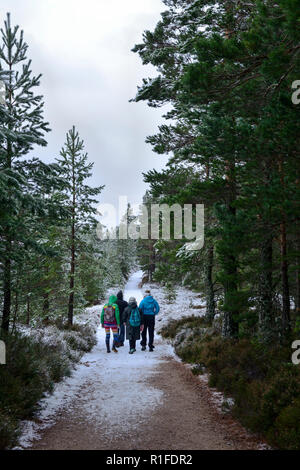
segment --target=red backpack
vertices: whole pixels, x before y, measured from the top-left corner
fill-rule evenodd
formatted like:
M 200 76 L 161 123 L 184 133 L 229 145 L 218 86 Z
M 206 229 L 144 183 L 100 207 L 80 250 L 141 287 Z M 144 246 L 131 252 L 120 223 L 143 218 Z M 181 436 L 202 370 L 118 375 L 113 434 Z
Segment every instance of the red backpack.
M 104 307 L 104 322 L 107 323 L 114 323 L 116 322 L 115 311 L 115 307 L 111 305 L 112 306 L 108 305 L 109 306 Z

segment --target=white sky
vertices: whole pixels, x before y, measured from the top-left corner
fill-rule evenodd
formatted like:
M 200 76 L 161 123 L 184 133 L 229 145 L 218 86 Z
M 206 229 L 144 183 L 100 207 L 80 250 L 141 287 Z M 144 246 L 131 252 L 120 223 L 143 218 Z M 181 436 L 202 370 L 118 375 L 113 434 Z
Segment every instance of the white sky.
M 150 108 L 144 103 L 129 103 L 143 77 L 154 76 L 156 72 L 153 68 L 143 66 L 139 56 L 131 52 L 132 46 L 142 41 L 142 34 L 145 29 L 153 30 L 165 7 L 160 0 L 1 0 L 0 13 L 1 28 L 7 12 L 10 12 L 12 25 L 18 24 L 24 31 L 25 41 L 29 44 L 28 57 L 32 59 L 32 67 L 35 74 L 43 73 L 39 92 L 45 96 L 45 118 L 49 121 L 52 132 L 46 137 L 49 145 L 45 148 L 37 148 L 34 155 L 47 162 L 53 161 L 58 154 L 65 140 L 65 135 L 74 123 L 85 142 L 90 161 L 94 162 L 94 175 L 90 182 L 93 186 L 106 184 L 106 188 L 100 196 L 100 202 L 117 204 L 118 195 L 127 195 L 131 203 L 139 203 L 146 189 L 141 173 L 153 168 L 162 168 L 167 159 L 153 153 L 150 146 L 145 143 L 146 136 L 156 133 L 163 111 Z

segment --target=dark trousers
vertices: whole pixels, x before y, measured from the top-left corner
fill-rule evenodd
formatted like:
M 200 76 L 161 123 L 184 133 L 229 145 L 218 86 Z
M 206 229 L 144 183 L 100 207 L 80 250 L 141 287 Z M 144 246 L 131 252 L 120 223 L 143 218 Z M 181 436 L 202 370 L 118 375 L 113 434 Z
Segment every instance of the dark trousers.
M 153 315 L 144 315 L 144 329 L 142 333 L 142 339 L 141 344 L 142 346 L 146 346 L 147 342 L 147 329 L 149 332 L 149 340 L 148 344 L 150 348 L 151 347 L 153 346 L 154 335 L 155 321 L 155 316 Z
M 130 346 L 130 350 L 132 349 L 136 349 L 136 340 L 134 339 L 130 339 L 129 342 Z
M 119 339 L 120 343 L 124 343 L 125 335 L 125 327 L 123 323 L 122 323 L 119 328 Z

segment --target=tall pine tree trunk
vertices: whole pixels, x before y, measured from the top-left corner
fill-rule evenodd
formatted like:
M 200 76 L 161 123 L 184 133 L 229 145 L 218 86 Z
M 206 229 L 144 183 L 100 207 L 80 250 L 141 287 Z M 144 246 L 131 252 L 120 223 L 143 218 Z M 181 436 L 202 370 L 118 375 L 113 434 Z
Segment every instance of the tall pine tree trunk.
M 27 303 L 26 316 L 26 323 L 29 327 L 30 323 L 30 296 L 31 295 L 27 294 L 27 298 L 26 305 Z
M 151 263 L 152 263 L 151 259 L 151 255 L 149 252 L 149 267 L 148 274 L 149 282 L 152 282 L 152 272 Z
M 224 272 L 226 280 L 224 286 L 224 303 L 225 307 L 222 330 L 222 334 L 224 337 L 233 338 L 238 336 L 239 330 L 239 324 L 236 318 L 239 312 L 236 311 L 234 307 L 234 301 L 238 291 L 237 276 L 238 272 L 237 267 L 237 261 L 236 257 L 233 253 L 227 252 L 224 257 Z M 228 197 L 227 206 L 228 214 L 231 219 L 230 223 L 233 228 L 236 224 L 236 210 L 233 204 L 236 199 L 235 160 L 231 161 L 230 160 L 225 163 L 225 174 L 227 182 Z M 230 39 L 232 36 L 232 30 L 231 25 L 228 24 L 224 31 L 226 39 Z M 229 15 L 233 5 L 225 3 L 225 8 Z M 234 130 L 235 124 L 235 118 L 233 115 L 232 120 Z M 234 145 L 232 150 L 234 155 L 235 150 Z M 235 138 L 235 134 L 233 131 L 233 139 Z
M 233 255 L 227 257 L 227 270 L 226 275 L 228 279 L 225 283 L 224 288 L 224 302 L 226 306 L 224 313 L 224 317 L 222 331 L 223 336 L 229 338 L 234 338 L 238 336 L 239 330 L 239 326 L 238 322 L 236 318 L 239 312 L 235 310 L 234 306 L 233 306 L 238 289 L 237 282 L 236 283 L 237 273 L 236 259 Z
M 299 318 L 300 316 L 300 230 L 299 221 L 297 221 L 296 226 L 297 230 L 296 239 L 296 274 L 295 272 L 296 278 L 296 288 L 295 303 L 295 307 L 296 317 Z
M 215 316 L 215 300 L 214 296 L 213 273 L 214 252 L 214 248 L 213 245 L 210 245 L 208 251 L 207 259 L 206 278 L 206 316 L 209 322 L 212 322 Z
M 75 281 L 74 283 L 75 269 L 75 227 L 74 214 L 73 217 L 72 225 L 71 244 L 71 260 L 70 277 L 70 281 L 69 288 L 70 290 L 68 306 L 68 324 L 71 326 L 73 323 L 74 300 L 74 289 Z
M 49 312 L 49 292 L 45 290 L 45 291 L 43 294 L 43 314 L 46 318 L 48 316 Z M 47 264 L 45 267 L 45 273 L 44 275 L 46 279 L 48 278 L 49 270 L 49 268 Z M 46 280 L 46 284 L 45 289 L 47 289 L 48 283 Z
M 277 332 L 275 332 L 274 298 L 273 275 L 273 245 L 274 233 L 273 233 L 269 222 L 270 216 L 269 212 L 264 212 L 264 205 L 261 209 L 262 213 L 258 215 L 259 221 L 261 225 L 261 231 L 259 235 L 260 241 L 260 253 L 259 274 L 258 297 L 259 331 L 259 336 L 263 342 L 270 343 L 275 339 Z M 266 159 L 262 159 L 261 164 L 261 171 L 263 184 L 266 189 L 272 185 L 272 171 L 274 170 L 273 163 Z
M 206 275 L 205 285 L 206 284 L 205 288 L 206 294 L 206 316 L 210 324 L 214 320 L 215 314 L 215 300 L 214 293 L 213 276 L 214 254 L 214 246 L 211 241 L 208 248 L 207 258 Z M 210 162 L 208 161 L 205 168 L 206 170 L 206 181 L 209 181 L 210 177 Z
M 9 331 L 9 327 L 11 308 L 11 264 L 12 246 L 12 242 L 11 237 L 9 233 L 9 226 L 7 225 L 4 230 L 6 238 L 6 244 L 5 242 L 6 249 L 4 266 L 3 275 L 3 304 L 2 325 L 2 329 L 7 332 Z M 7 169 L 11 169 L 12 163 L 12 148 L 10 140 L 8 138 L 7 145 L 7 152 L 6 163 Z M 8 195 L 8 199 L 10 200 L 11 191 L 10 184 L 7 191 Z M 9 103 L 9 108 L 11 112 L 11 94 L 10 92 Z M 10 203 L 8 209 L 6 210 L 10 211 Z M 9 213 L 8 216 L 9 219 Z
M 295 306 L 295 310 L 296 318 L 297 320 L 300 316 L 300 226 L 299 219 L 298 217 L 295 224 L 296 234 L 296 240 L 295 244 L 296 252 L 296 260 L 295 258 L 296 266 L 296 271 L 295 273 L 296 277 L 296 281 Z M 299 172 L 298 168 L 297 173 L 296 186 L 298 190 L 299 184 L 299 180 L 298 176 Z
M 260 256 L 260 266 L 259 289 L 259 323 L 260 335 L 263 340 L 270 343 L 274 337 L 274 329 L 275 323 L 273 303 L 273 276 L 272 272 L 273 256 L 273 237 L 268 227 L 265 228 L 261 245 Z
M 17 282 L 15 294 L 15 299 L 14 312 L 13 319 L 12 332 L 14 332 L 16 327 L 17 318 L 18 312 L 18 305 L 19 307 L 18 298 L 18 282 Z
M 71 326 L 73 323 L 74 301 L 75 271 L 75 222 L 76 200 L 76 189 L 75 174 L 75 170 L 74 153 L 72 159 L 73 172 L 72 173 L 72 190 L 73 194 L 72 207 L 72 218 L 71 241 L 71 256 L 70 279 L 70 284 L 69 286 L 70 290 L 68 308 L 68 324 Z
M 49 293 L 47 292 L 46 291 L 43 295 L 43 313 L 46 317 L 49 313 Z
M 286 218 L 285 212 L 283 208 L 281 212 L 282 218 L 282 222 L 280 226 L 280 240 L 281 262 L 281 268 L 282 290 L 282 322 L 283 334 L 284 336 L 289 333 L 291 328 L 290 321 L 290 295 L 288 273 L 287 248 Z M 282 189 L 284 195 L 285 184 L 285 180 L 283 164 L 283 158 L 281 155 L 279 163 L 279 167 L 280 177 Z
M 150 238 L 149 243 L 149 255 L 148 253 L 149 259 L 148 263 L 149 265 L 148 271 L 149 275 L 149 282 L 152 282 L 153 278 L 153 274 L 155 271 L 155 251 L 153 239 L 152 241 Z
M 229 338 L 234 338 L 238 336 L 239 330 L 239 324 L 237 318 L 239 313 L 234 306 L 238 291 L 238 285 L 237 280 L 238 270 L 237 266 L 238 262 L 234 253 L 232 253 L 232 243 L 229 243 L 223 254 L 224 286 L 224 314 L 222 332 L 223 336 Z M 227 211 L 229 223 L 229 234 L 236 226 L 236 208 L 233 206 L 236 199 L 235 162 L 228 161 L 226 164 L 226 175 L 228 196 L 227 201 Z M 227 234 L 228 239 L 231 237 Z
M 3 302 L 2 325 L 2 329 L 7 332 L 9 331 L 9 327 L 11 307 L 11 261 L 10 257 L 11 251 L 11 242 L 9 239 L 6 243 L 6 257 L 4 265 L 3 276 Z
M 282 325 L 284 334 L 289 334 L 291 326 L 290 323 L 290 303 L 289 284 L 288 273 L 287 250 L 287 243 L 286 228 L 286 224 L 284 220 L 280 227 L 281 237 L 280 236 L 281 244 L 281 266 L 282 288 Z
M 7 332 L 9 331 L 9 327 L 11 310 L 11 265 L 12 243 L 11 235 L 9 233 L 9 225 L 7 225 L 4 230 L 4 235 L 6 238 L 6 249 L 3 276 L 3 304 L 2 325 L 2 329 Z M 12 93 L 12 64 L 11 49 L 9 46 L 9 78 L 7 98 L 7 107 L 11 117 L 12 116 L 13 110 L 13 106 L 12 102 L 13 98 Z M 6 167 L 9 171 L 12 167 L 12 157 L 13 151 L 10 137 L 8 137 L 6 144 Z M 7 189 L 8 201 L 10 201 L 11 193 L 11 184 L 10 182 Z M 9 202 L 7 209 L 8 213 L 7 214 L 9 221 L 9 212 L 11 208 Z M 11 121 L 9 121 L 8 126 L 10 132 L 12 129 Z M 10 20 L 8 15 L 8 24 Z

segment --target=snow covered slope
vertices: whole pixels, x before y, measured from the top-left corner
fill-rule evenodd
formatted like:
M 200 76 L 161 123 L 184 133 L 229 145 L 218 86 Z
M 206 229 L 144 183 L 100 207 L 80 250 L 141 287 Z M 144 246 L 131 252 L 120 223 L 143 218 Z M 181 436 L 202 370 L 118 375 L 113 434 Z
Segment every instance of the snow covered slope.
M 158 331 L 171 320 L 178 320 L 184 317 L 195 316 L 203 316 L 205 313 L 205 300 L 201 298 L 198 293 L 193 292 L 183 287 L 175 287 L 176 294 L 176 298 L 173 302 L 169 302 L 166 298 L 166 293 L 162 287 L 153 283 L 149 283 L 143 285 L 143 292 L 148 289 L 150 290 L 152 295 L 158 302 L 161 308 L 156 320 L 156 330 Z

